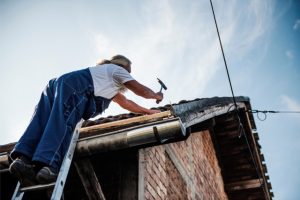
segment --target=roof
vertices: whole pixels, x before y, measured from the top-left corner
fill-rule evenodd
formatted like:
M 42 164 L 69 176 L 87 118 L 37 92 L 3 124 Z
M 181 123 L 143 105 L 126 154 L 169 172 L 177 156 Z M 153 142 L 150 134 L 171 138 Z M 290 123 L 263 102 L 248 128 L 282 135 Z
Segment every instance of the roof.
M 267 169 L 261 149 L 254 119 L 251 113 L 246 111 L 251 110 L 250 99 L 247 97 L 236 97 L 238 108 L 237 113 L 231 97 L 218 97 L 198 99 L 190 101 L 182 101 L 177 104 L 167 105 L 158 108 L 162 113 L 144 116 L 131 113 L 101 118 L 93 121 L 89 120 L 84 123 L 76 149 L 77 155 L 92 155 L 99 152 L 104 152 L 122 149 L 129 149 L 135 147 L 141 148 L 149 146 L 157 145 L 184 140 L 191 134 L 200 130 L 209 130 L 211 134 L 224 181 L 226 191 L 228 195 L 229 199 L 243 199 L 251 197 L 251 199 L 272 199 L 271 185 L 267 173 Z M 0 153 L 4 154 L 0 158 L 0 166 L 2 170 L 8 167 L 7 159 L 4 152 L 8 152 L 13 148 L 14 143 L 0 146 Z

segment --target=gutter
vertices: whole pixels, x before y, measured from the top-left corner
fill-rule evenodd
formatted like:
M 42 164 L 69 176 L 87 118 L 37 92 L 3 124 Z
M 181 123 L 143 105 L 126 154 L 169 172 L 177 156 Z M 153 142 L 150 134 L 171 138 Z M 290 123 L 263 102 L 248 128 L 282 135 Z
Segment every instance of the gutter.
M 145 124 L 138 126 L 108 133 L 103 134 L 80 139 L 79 140 L 76 147 L 76 154 L 80 156 L 84 156 L 91 155 L 98 153 L 140 146 L 148 144 L 162 144 L 172 139 L 176 139 L 183 138 L 186 134 L 186 130 L 181 121 L 180 118 L 173 118 L 171 119 Z

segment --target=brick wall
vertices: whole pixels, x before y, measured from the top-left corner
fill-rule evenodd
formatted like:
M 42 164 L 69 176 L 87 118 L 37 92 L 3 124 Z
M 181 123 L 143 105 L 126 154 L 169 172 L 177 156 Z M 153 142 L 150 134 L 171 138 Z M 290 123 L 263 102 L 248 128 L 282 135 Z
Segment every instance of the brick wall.
M 139 185 L 139 198 L 150 200 L 168 199 L 172 200 L 177 199 L 227 199 L 221 174 L 214 148 L 209 131 L 192 133 L 186 141 L 163 145 L 142 149 L 140 150 Z

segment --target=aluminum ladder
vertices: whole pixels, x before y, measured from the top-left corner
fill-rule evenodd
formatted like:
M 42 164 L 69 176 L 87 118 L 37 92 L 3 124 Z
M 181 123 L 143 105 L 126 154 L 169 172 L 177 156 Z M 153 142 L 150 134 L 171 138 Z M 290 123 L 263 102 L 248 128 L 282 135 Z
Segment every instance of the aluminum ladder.
M 63 200 L 63 192 L 64 186 L 66 182 L 67 177 L 75 150 L 75 149 L 79 135 L 80 129 L 82 125 L 83 121 L 84 120 L 80 120 L 77 124 L 74 130 L 68 149 L 66 154 L 63 160 L 56 182 L 51 183 L 49 184 L 45 184 L 37 185 L 26 187 L 21 188 L 20 183 L 21 182 L 18 182 L 11 200 L 20 200 L 24 197 L 23 196 L 26 191 L 32 191 L 50 188 L 54 187 L 51 197 L 51 200 L 58 200 L 62 198 Z

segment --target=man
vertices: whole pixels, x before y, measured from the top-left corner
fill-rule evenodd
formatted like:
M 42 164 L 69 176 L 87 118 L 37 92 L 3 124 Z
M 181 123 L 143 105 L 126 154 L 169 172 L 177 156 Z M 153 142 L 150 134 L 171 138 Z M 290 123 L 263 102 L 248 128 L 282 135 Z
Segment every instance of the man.
M 11 153 L 11 158 L 14 160 L 10 166 L 9 171 L 19 179 L 22 186 L 28 186 L 40 183 L 47 183 L 55 181 L 57 177 L 61 163 L 68 148 L 74 128 L 81 118 L 88 119 L 102 113 L 109 105 L 112 100 L 123 108 L 136 113 L 151 114 L 159 112 L 158 110 L 151 110 L 143 107 L 126 98 L 122 93 L 126 89 L 132 90 L 135 94 L 148 99 L 154 99 L 160 102 L 163 98 L 163 94 L 159 92 L 157 93 L 133 79 L 131 75 L 131 61 L 127 58 L 121 55 L 117 55 L 108 60 L 104 60 L 93 67 L 65 74 L 56 79 L 51 79 L 42 94 L 29 125 Z

